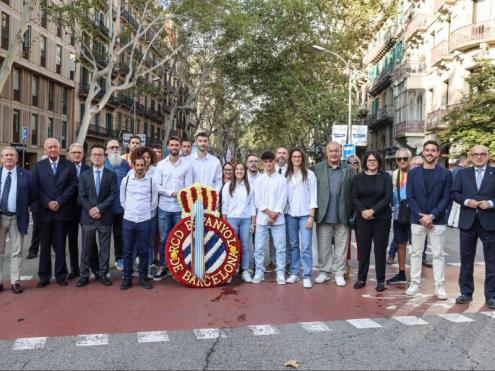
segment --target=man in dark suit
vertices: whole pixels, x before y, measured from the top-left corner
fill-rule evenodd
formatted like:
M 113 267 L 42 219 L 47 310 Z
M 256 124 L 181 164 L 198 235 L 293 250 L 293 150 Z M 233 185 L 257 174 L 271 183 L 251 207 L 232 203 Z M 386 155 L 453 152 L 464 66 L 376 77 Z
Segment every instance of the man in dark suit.
M 77 188 L 77 176 L 74 164 L 60 156 L 60 145 L 57 139 L 48 137 L 43 145 L 48 158 L 40 161 L 36 164 L 33 173 L 33 180 L 39 194 L 39 216 L 41 245 L 40 249 L 39 272 L 39 289 L 49 284 L 52 272 L 51 249 L 52 239 L 55 249 L 55 277 L 59 286 L 67 286 L 67 269 L 65 253 L 65 243 L 68 223 L 71 219 L 73 205 L 72 201 Z
M 448 299 L 444 286 L 445 277 L 444 240 L 444 235 L 448 215 L 446 211 L 452 203 L 450 195 L 452 183 L 452 173 L 436 163 L 440 153 L 439 146 L 436 141 L 426 141 L 423 146 L 424 165 L 411 170 L 408 175 L 406 190 L 407 197 L 411 214 L 411 227 L 412 249 L 410 261 L 411 267 L 410 271 L 411 282 L 405 293 L 411 296 L 419 293 L 420 287 L 423 249 L 427 237 L 432 247 L 433 267 L 433 272 L 435 283 L 435 296 L 442 301 Z
M 72 279 L 78 277 L 80 274 L 79 259 L 79 246 L 78 242 L 79 228 L 79 221 L 81 213 L 81 208 L 78 202 L 78 195 L 76 191 L 72 201 L 73 204 L 72 209 L 72 219 L 68 224 L 68 243 L 71 273 L 68 275 L 68 279 Z M 72 143 L 69 148 L 69 155 L 70 159 L 74 164 L 76 168 L 77 178 L 80 179 L 80 175 L 85 171 L 91 168 L 83 162 L 84 154 L 84 150 L 82 145 L 78 143 Z
M 13 293 L 18 294 L 22 293 L 23 289 L 20 285 L 20 272 L 22 261 L 22 252 L 24 237 L 27 233 L 29 221 L 29 206 L 34 196 L 34 192 L 31 173 L 17 166 L 18 156 L 17 151 L 11 147 L 6 147 L 1 151 L 1 156 L 3 167 L 0 167 L 0 292 L 4 289 L 2 281 L 3 277 L 3 269 L 7 234 L 10 239 L 10 271 L 11 289 Z
M 487 147 L 480 145 L 472 147 L 470 155 L 474 167 L 462 169 L 453 180 L 452 195 L 454 201 L 461 205 L 459 220 L 461 265 L 459 277 L 459 283 L 461 295 L 456 299 L 456 303 L 463 304 L 472 301 L 472 295 L 474 291 L 473 268 L 478 238 L 482 241 L 485 261 L 485 292 L 486 303 L 488 307 L 495 309 L 495 187 L 495 168 L 487 165 L 489 158 L 489 151 Z
M 81 277 L 76 285 L 81 288 L 89 283 L 89 270 L 91 257 L 96 246 L 96 234 L 98 231 L 99 243 L 99 267 L 97 272 L 99 281 L 106 286 L 110 286 L 111 282 L 107 276 L 109 269 L 109 257 L 111 234 L 111 229 L 113 218 L 112 204 L 117 192 L 117 177 L 115 172 L 104 168 L 103 164 L 105 159 L 105 149 L 103 146 L 95 145 L 90 149 L 90 156 L 93 166 L 92 170 L 82 173 L 79 182 L 79 195 L 78 199 L 81 206 L 81 214 L 80 218 L 82 230 L 81 273 Z

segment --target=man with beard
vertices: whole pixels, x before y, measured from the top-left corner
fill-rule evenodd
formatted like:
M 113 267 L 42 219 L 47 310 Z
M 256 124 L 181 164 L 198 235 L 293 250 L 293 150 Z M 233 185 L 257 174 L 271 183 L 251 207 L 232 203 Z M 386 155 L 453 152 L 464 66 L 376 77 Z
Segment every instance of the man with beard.
M 288 166 L 288 150 L 284 147 L 279 147 L 276 152 L 276 160 L 275 171 L 280 174 L 284 176 L 287 170 Z
M 160 239 L 159 252 L 160 266 L 152 279 L 156 281 L 162 280 L 167 275 L 165 259 L 164 248 L 168 235 L 172 229 L 181 220 L 181 210 L 177 200 L 177 193 L 182 189 L 192 184 L 192 172 L 190 162 L 179 156 L 181 145 L 180 138 L 173 136 L 168 139 L 167 147 L 168 145 L 169 155 L 158 163 L 154 171 L 153 180 L 157 186 L 159 198 L 158 209 L 158 222 Z
M 192 145 L 191 140 L 190 140 L 186 138 L 182 140 L 181 145 L 181 157 L 187 157 L 191 155 L 192 151 Z
M 259 167 L 259 159 L 257 155 L 253 153 L 248 155 L 246 160 L 246 164 L 248 171 L 248 175 L 247 173 L 249 184 L 253 185 L 257 177 L 261 175 L 261 173 Z
M 130 168 L 132 168 L 131 154 L 138 148 L 141 147 L 141 139 L 139 136 L 135 135 L 130 137 L 128 147 L 128 153 L 126 153 L 120 156 L 125 160 L 126 160 Z
M 215 188 L 219 195 L 222 185 L 222 167 L 219 159 L 216 157 L 208 153 L 208 149 L 209 145 L 208 136 L 206 133 L 201 132 L 196 135 L 196 143 L 198 150 L 196 154 L 192 156 L 190 162 L 192 167 L 193 183 L 198 183 Z
M 445 277 L 444 240 L 444 233 L 446 229 L 447 216 L 446 211 L 452 203 L 450 195 L 452 184 L 452 172 L 437 164 L 437 160 L 440 154 L 438 142 L 430 140 L 423 144 L 424 165 L 409 171 L 406 187 L 407 198 L 411 214 L 412 253 L 410 259 L 411 270 L 410 268 L 411 282 L 405 294 L 412 296 L 420 292 L 422 257 L 426 237 L 431 245 L 433 260 L 433 272 L 435 283 L 435 296 L 442 301 L 448 299 L 444 286 Z
M 122 208 L 119 196 L 119 192 L 117 191 L 112 205 L 113 217 L 113 226 L 114 248 L 115 262 L 116 268 L 120 271 L 122 271 L 124 266 L 123 261 L 123 249 L 122 232 L 124 209 Z M 129 163 L 121 157 L 121 148 L 119 142 L 116 140 L 111 140 L 107 142 L 106 151 L 107 157 L 104 162 L 104 168 L 114 171 L 117 176 L 117 189 L 119 190 L 123 178 L 126 176 L 130 169 Z

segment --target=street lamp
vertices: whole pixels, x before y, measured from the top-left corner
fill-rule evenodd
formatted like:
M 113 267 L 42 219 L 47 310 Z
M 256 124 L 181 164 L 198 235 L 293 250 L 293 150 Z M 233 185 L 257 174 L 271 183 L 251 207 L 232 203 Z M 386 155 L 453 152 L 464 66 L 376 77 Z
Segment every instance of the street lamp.
M 351 137 L 352 133 L 352 87 L 351 83 L 352 75 L 352 71 L 350 61 L 346 61 L 342 56 L 336 53 L 318 45 L 314 45 L 311 47 L 319 52 L 322 52 L 330 54 L 338 58 L 342 62 L 343 62 L 347 70 L 348 76 L 348 119 L 347 138 L 346 143 L 352 143 Z

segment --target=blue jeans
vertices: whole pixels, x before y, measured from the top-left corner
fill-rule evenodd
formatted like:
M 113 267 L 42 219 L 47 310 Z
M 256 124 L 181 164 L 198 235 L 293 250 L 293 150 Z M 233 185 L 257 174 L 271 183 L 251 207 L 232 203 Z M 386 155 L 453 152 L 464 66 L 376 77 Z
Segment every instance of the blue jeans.
M 128 220 L 124 219 L 123 223 L 124 251 L 124 277 L 129 279 L 132 277 L 133 267 L 133 253 L 135 248 L 139 257 L 139 275 L 141 279 L 146 279 L 148 267 L 148 243 L 150 236 L 150 228 L 151 220 L 147 220 L 139 223 L 132 222 Z
M 276 251 L 277 273 L 284 273 L 286 262 L 286 228 L 285 224 L 275 225 L 266 225 L 256 224 L 255 243 L 255 251 L 254 251 L 256 270 L 256 275 L 260 275 L 264 273 L 264 246 L 269 236 L 270 231 L 274 242 L 274 246 Z
M 159 208 L 158 211 L 158 223 L 160 239 L 159 254 L 160 265 L 165 267 L 165 244 L 167 240 L 168 235 L 172 229 L 181 219 L 181 212 L 170 212 L 163 210 Z
M 227 221 L 232 227 L 235 231 L 239 237 L 241 244 L 241 270 L 249 270 L 249 260 L 250 256 L 249 243 L 250 234 L 249 231 L 251 222 L 251 218 L 235 218 L 227 217 Z
M 287 214 L 286 217 L 287 230 L 289 243 L 289 249 L 291 265 L 291 274 L 299 276 L 301 261 L 303 268 L 303 278 L 311 278 L 312 266 L 313 266 L 312 251 L 312 229 L 308 230 L 306 227 L 308 216 L 293 217 Z

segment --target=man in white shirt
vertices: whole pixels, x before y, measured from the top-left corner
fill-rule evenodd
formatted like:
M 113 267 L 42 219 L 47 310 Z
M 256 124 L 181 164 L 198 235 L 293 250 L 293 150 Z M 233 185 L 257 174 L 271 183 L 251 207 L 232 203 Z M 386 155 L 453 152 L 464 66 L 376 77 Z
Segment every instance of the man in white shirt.
M 168 139 L 167 145 L 169 152 L 168 156 L 158 163 L 154 171 L 153 179 L 159 194 L 158 215 L 158 223 L 160 239 L 159 252 L 160 262 L 160 266 L 153 278 L 156 281 L 162 280 L 167 274 L 165 262 L 164 248 L 168 235 L 172 229 L 181 219 L 181 210 L 177 200 L 177 193 L 182 189 L 187 187 L 192 184 L 192 173 L 190 161 L 180 157 L 179 156 L 181 145 L 180 138 L 173 136 Z
M 120 288 L 126 291 L 132 284 L 133 256 L 134 249 L 137 251 L 139 258 L 139 269 L 140 285 L 146 289 L 150 289 L 154 286 L 148 281 L 147 275 L 148 271 L 148 244 L 150 237 L 153 213 L 157 206 L 158 198 L 158 190 L 151 177 L 146 177 L 146 166 L 144 158 L 135 158 L 133 162 L 134 174 L 126 176 L 121 183 L 120 192 L 120 199 L 124 212 L 123 228 L 124 244 L 124 273 L 122 282 Z
M 248 180 L 251 186 L 252 185 L 253 185 L 257 177 L 261 175 L 261 173 L 259 169 L 259 159 L 257 155 L 253 153 L 248 155 L 246 160 L 246 164 L 248 171 Z
M 192 145 L 191 140 L 190 140 L 186 138 L 181 141 L 181 157 L 185 157 L 183 158 L 190 156 L 192 152 Z
M 255 257 L 256 271 L 252 283 L 260 283 L 264 278 L 264 245 L 270 233 L 273 239 L 276 252 L 277 272 L 277 283 L 281 285 L 286 283 L 284 273 L 286 262 L 286 233 L 285 220 L 283 212 L 287 202 L 287 181 L 285 177 L 275 171 L 275 155 L 270 151 L 265 151 L 262 156 L 264 165 L 265 173 L 258 177 L 254 183 L 255 205 L 258 210 L 256 222 L 255 247 Z
M 193 183 L 200 183 L 207 186 L 214 187 L 219 195 L 222 185 L 222 167 L 219 159 L 208 153 L 208 149 L 209 143 L 207 134 L 200 132 L 196 136 L 197 153 L 191 156 L 190 162 L 192 167 Z

